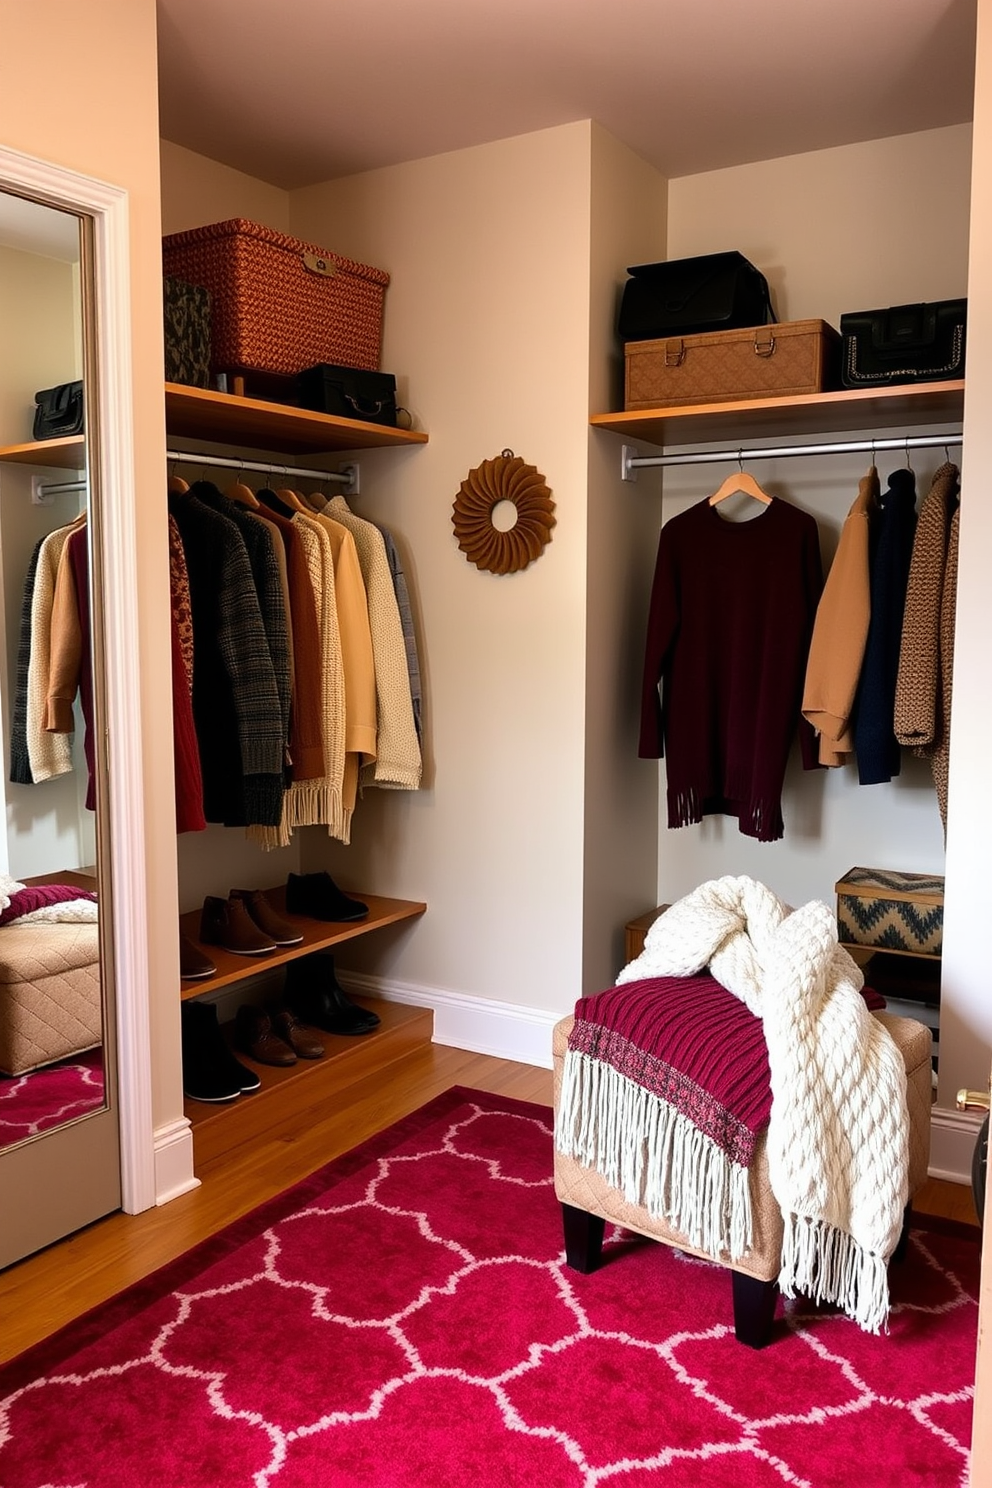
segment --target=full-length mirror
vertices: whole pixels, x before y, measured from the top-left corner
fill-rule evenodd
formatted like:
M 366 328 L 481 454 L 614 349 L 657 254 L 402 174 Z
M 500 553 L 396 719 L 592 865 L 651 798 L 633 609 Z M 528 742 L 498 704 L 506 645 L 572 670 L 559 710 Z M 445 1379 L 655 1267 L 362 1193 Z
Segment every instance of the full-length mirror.
M 0 1180 L 9 1196 L 39 1173 L 65 1172 L 66 1188 L 82 1180 L 72 1172 L 76 1147 L 68 1141 L 59 1160 L 58 1137 L 82 1123 L 105 1117 L 106 1143 L 93 1188 L 119 1194 L 119 1141 L 113 1111 L 112 1013 L 101 953 L 102 895 L 98 845 L 106 836 L 99 822 L 93 659 L 102 653 L 90 620 L 100 603 L 90 554 L 96 492 L 87 451 L 97 431 L 83 427 L 92 355 L 91 222 L 83 215 L 9 193 L 0 195 L 0 572 L 3 626 L 2 714 L 7 833 L 0 840 Z M 44 1243 L 76 1222 L 57 1218 L 54 1197 L 37 1230 L 13 1242 L 20 1252 Z

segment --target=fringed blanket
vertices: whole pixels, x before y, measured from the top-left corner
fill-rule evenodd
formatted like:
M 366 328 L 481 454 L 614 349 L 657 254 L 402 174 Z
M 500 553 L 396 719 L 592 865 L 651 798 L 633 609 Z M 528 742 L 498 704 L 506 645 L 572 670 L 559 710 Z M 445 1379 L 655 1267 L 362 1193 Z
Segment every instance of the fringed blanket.
M 746 877 L 710 880 L 671 907 L 649 930 L 643 954 L 622 971 L 618 985 L 655 977 L 692 977 L 705 967 L 761 1020 L 768 1051 L 773 1099 L 767 1142 L 770 1182 L 786 1223 L 779 1283 L 787 1297 L 800 1293 L 837 1304 L 866 1330 L 876 1332 L 887 1322 L 888 1306 L 887 1263 L 899 1237 L 908 1190 L 908 1122 L 905 1064 L 885 1028 L 870 1015 L 860 994 L 863 979 L 852 958 L 837 944 L 835 919 L 827 905 L 814 901 L 793 912 L 765 886 Z M 614 1129 L 620 1146 L 643 1140 L 641 1129 Z M 567 1051 L 565 1082 L 578 1078 L 571 1066 L 578 1056 Z M 561 1126 L 559 1146 L 572 1140 Z
M 772 1103 L 769 1066 L 761 1021 L 710 975 L 685 978 L 651 978 L 584 998 L 576 1006 L 558 1107 L 559 1146 L 599 1173 L 630 1201 L 672 1224 L 699 1249 L 740 1259 L 752 1243 L 752 1227 L 748 1175 L 758 1138 L 768 1123 Z M 627 1140 L 636 1131 L 642 1140 Z

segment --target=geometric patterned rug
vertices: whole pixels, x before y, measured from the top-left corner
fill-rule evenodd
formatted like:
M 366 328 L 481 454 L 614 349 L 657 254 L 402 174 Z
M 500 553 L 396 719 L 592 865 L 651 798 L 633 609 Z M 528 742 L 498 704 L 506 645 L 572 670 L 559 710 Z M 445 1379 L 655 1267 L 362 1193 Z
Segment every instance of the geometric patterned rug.
M 976 1345 L 979 1247 L 969 1235 L 915 1229 L 906 1261 L 891 1270 L 893 1308 L 887 1335 L 868 1336 L 843 1316 L 782 1303 L 770 1346 L 755 1353 L 733 1339 L 729 1272 L 621 1231 L 608 1232 L 604 1266 L 585 1277 L 564 1265 L 560 1217 L 551 1181 L 551 1111 L 544 1107 L 456 1088 L 0 1369 L 0 1483 L 5 1488 L 397 1488 L 844 1488 L 958 1488 L 966 1479 Z
M 0 1149 L 72 1120 L 104 1105 L 104 1087 L 102 1049 L 96 1048 L 85 1053 L 19 1076 L 0 1075 Z

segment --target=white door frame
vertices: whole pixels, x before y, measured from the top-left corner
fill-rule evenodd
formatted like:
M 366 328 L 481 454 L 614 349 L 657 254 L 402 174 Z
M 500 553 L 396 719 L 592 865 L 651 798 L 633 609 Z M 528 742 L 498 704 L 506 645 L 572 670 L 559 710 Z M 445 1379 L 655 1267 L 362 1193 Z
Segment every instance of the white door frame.
M 127 191 L 105 182 L 0 146 L 0 188 L 87 216 L 93 222 L 94 376 L 87 383 L 87 404 L 99 410 L 95 468 L 100 500 L 99 532 L 106 704 L 103 718 L 112 765 L 108 788 L 110 880 L 113 886 L 112 930 L 120 1134 L 122 1209 L 137 1214 L 156 1203 L 146 911 L 145 843 L 138 645 L 138 603 L 134 505 L 135 474 L 132 407 L 129 216 Z

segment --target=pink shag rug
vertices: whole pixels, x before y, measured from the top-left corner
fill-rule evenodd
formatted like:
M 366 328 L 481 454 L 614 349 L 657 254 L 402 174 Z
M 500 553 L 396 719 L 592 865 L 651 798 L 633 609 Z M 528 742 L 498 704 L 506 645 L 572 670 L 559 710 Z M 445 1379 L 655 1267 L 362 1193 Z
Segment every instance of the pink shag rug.
M 63 1124 L 102 1106 L 104 1101 L 104 1083 L 102 1049 L 93 1050 L 19 1076 L 0 1075 L 0 1150 Z
M 547 1109 L 460 1088 L 445 1095 L 0 1370 L 0 1483 L 6 1488 L 572 1488 L 846 1488 L 854 1482 L 876 1488 L 956 1488 L 965 1482 L 974 1379 L 979 1247 L 967 1234 L 913 1231 L 907 1261 L 893 1269 L 893 1311 L 889 1335 L 870 1338 L 844 1318 L 789 1305 L 768 1348 L 755 1354 L 732 1336 L 730 1273 L 617 1230 L 609 1234 L 604 1267 L 585 1277 L 564 1266 L 559 1210 L 552 1187 L 551 1112 Z

